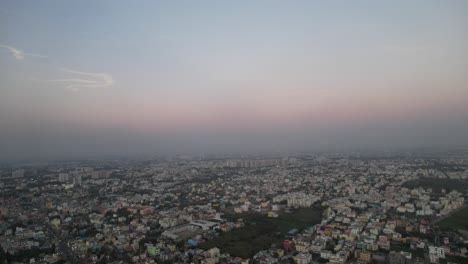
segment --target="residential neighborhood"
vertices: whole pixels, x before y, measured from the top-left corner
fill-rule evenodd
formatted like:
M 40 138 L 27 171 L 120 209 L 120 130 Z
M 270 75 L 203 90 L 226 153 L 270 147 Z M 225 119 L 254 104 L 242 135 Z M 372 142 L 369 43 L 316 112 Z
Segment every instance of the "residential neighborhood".
M 441 159 L 416 158 L 409 156 L 377 158 L 360 158 L 352 155 L 326 156 L 302 156 L 263 160 L 251 157 L 249 162 L 235 162 L 223 159 L 188 157 L 131 161 L 74 162 L 51 164 L 36 164 L 19 167 L 5 166 L 1 168 L 0 232 L 1 262 L 10 263 L 289 263 L 467 263 L 468 231 L 440 226 L 446 218 L 466 209 L 468 171 L 465 164 L 468 160 L 449 157 Z M 442 181 L 446 183 L 465 183 L 451 186 L 413 187 L 419 181 Z M 237 238 L 226 242 L 230 234 Z

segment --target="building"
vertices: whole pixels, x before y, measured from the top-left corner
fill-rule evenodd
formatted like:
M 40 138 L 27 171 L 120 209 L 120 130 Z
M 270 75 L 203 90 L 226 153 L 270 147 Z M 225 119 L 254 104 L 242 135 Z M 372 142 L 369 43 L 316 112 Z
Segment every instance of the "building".
M 306 253 L 310 251 L 310 242 L 301 240 L 297 240 L 296 239 L 295 244 L 296 251 L 301 252 L 302 252 Z
M 295 247 L 295 245 L 293 241 L 291 240 L 284 240 L 283 243 L 283 247 L 285 251 L 290 251 L 294 249 Z
M 216 247 L 212 248 L 207 252 L 209 252 L 209 256 L 212 258 L 218 258 L 220 255 L 220 249 Z
M 430 262 L 433 263 L 439 263 L 439 259 L 445 259 L 445 251 L 443 247 L 441 247 L 429 246 L 429 254 Z
M 324 259 L 330 259 L 333 255 L 333 253 L 331 251 L 327 250 L 322 250 L 320 253 L 320 257 Z
M 64 183 L 69 181 L 69 174 L 65 173 L 60 173 L 58 176 L 59 182 Z
M 91 173 L 91 177 L 94 179 L 102 179 L 109 178 L 110 176 L 110 172 L 105 170 L 101 170 L 103 171 L 95 171 Z
M 162 233 L 162 236 L 165 237 L 178 241 L 187 239 L 195 235 L 200 233 L 201 229 L 200 228 L 190 224 L 187 224 L 183 225 L 177 226 L 167 230 Z
M 75 177 L 73 179 L 73 183 L 74 185 L 78 185 L 81 186 L 82 184 L 82 176 L 80 175 L 75 175 Z
M 297 255 L 293 257 L 295 258 L 293 258 L 296 264 L 307 264 L 311 263 L 312 259 L 312 255 L 309 253 L 300 253 Z
M 355 256 L 358 261 L 365 263 L 371 263 L 372 261 L 372 253 L 368 251 L 355 250 Z
M 313 195 L 300 192 L 295 192 L 297 193 L 292 193 L 288 194 L 287 201 L 288 206 L 308 207 L 312 206 L 315 202 L 319 201 L 319 198 Z
M 204 230 L 208 230 L 216 228 L 219 228 L 219 223 L 203 220 L 195 220 L 190 223 L 191 225 L 199 227 Z

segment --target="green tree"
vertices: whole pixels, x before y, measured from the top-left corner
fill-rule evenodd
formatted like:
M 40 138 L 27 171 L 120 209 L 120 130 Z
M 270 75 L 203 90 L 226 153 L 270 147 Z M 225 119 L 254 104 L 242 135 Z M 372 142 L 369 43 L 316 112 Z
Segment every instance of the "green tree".
M 7 262 L 7 257 L 5 252 L 1 246 L 0 249 L 0 264 L 6 264 Z

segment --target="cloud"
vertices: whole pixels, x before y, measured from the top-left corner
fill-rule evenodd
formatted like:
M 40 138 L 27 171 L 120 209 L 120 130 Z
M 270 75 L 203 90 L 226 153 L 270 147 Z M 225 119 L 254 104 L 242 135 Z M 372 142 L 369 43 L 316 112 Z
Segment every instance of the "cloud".
M 92 73 L 73 70 L 64 68 L 60 68 L 60 71 L 68 73 L 75 75 L 82 76 L 79 78 L 62 78 L 58 79 L 44 80 L 47 82 L 57 82 L 66 84 L 65 88 L 69 90 L 77 92 L 82 88 L 90 88 L 105 87 L 112 86 L 114 83 L 113 77 L 109 74 L 103 73 Z M 14 47 L 6 45 L 0 44 L 0 48 L 4 48 L 8 50 L 16 60 L 23 60 L 27 57 L 35 57 L 46 58 L 49 56 L 38 54 L 28 53 L 24 51 Z
M 107 87 L 111 86 L 115 83 L 113 79 L 112 75 L 104 73 L 92 73 L 79 71 L 63 68 L 59 69 L 64 72 L 73 74 L 83 76 L 82 78 L 67 78 L 47 80 L 49 82 L 62 82 L 66 84 L 66 89 L 76 92 L 83 88 L 92 88 Z
M 27 53 L 21 50 L 11 46 L 5 45 L 0 44 L 0 47 L 8 49 L 11 54 L 18 60 L 22 60 L 26 57 L 34 57 L 47 58 L 47 56 L 45 55 L 29 53 Z

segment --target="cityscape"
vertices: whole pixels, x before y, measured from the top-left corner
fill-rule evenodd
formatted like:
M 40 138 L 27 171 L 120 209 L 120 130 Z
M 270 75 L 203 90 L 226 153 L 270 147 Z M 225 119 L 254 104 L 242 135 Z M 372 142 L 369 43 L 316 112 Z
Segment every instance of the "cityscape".
M 365 155 L 355 154 L 311 155 L 265 159 L 253 158 L 227 159 L 212 157 L 181 156 L 143 160 L 121 160 L 66 162 L 3 167 L 1 171 L 0 242 L 3 260 L 33 263 L 291 263 L 441 263 L 467 263 L 468 209 L 465 202 L 468 191 L 468 152 L 443 154 L 434 156 L 393 153 Z
M 59 0 L 1 0 L 0 5 L 0 264 L 346 264 L 468 264 L 468 1 L 413 0 L 372 1 L 188 0 Z

